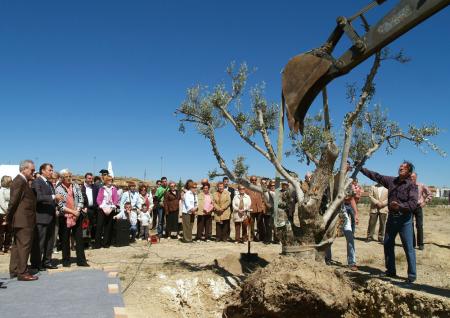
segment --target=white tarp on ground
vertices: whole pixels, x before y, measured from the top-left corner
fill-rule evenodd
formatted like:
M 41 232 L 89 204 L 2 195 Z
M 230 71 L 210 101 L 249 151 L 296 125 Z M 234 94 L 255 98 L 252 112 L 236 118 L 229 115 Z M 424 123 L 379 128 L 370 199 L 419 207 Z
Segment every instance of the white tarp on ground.
M 0 179 L 4 176 L 6 175 L 11 177 L 13 179 L 18 175 L 19 171 L 19 165 L 0 165 Z

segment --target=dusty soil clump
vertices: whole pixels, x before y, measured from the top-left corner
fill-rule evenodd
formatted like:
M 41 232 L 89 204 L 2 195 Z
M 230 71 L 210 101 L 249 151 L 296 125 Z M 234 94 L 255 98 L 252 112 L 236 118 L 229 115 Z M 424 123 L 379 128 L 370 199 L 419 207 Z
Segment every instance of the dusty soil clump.
M 361 283 L 351 279 L 340 269 L 335 269 L 317 262 L 301 260 L 294 257 L 283 256 L 275 260 L 268 266 L 259 270 L 252 274 L 244 281 L 240 290 L 236 290 L 230 298 L 230 304 L 224 309 L 224 317 L 232 318 L 255 317 L 343 317 L 347 318 L 360 317 L 450 317 L 450 302 L 446 300 L 427 296 L 405 291 L 389 283 L 376 279 L 371 279 Z
M 406 292 L 389 283 L 375 279 L 368 281 L 365 287 L 360 286 L 353 294 L 353 301 L 348 311 L 344 316 L 345 318 L 356 317 L 441 317 L 450 317 L 450 302 L 437 298 L 430 297 L 416 293 Z
M 321 265 L 313 261 L 300 260 L 293 257 L 284 256 L 277 259 L 265 268 L 258 270 L 245 281 L 239 294 L 235 299 L 236 303 L 229 305 L 224 314 L 228 317 L 298 317 L 300 313 L 305 317 L 333 317 L 341 315 L 347 310 L 352 299 L 352 289 L 349 281 L 342 275 L 336 274 L 333 269 Z

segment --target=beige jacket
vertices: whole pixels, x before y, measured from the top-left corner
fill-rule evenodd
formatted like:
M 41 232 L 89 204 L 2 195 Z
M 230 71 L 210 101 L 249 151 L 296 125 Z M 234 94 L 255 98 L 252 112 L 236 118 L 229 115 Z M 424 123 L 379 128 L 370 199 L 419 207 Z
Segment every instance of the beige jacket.
M 215 192 L 213 195 L 213 203 L 215 212 L 214 213 L 214 218 L 216 222 L 219 222 L 225 220 L 229 220 L 231 216 L 231 197 L 229 192 L 228 191 L 224 191 L 220 194 L 219 192 Z M 217 212 L 220 211 L 223 210 L 223 212 Z
M 370 212 L 373 213 L 388 213 L 388 190 L 382 186 L 372 186 L 371 189 L 369 197 L 371 202 L 371 208 Z M 375 205 L 380 204 L 381 204 L 382 208 L 379 208 Z M 380 190 L 379 190 L 381 187 L 381 195 L 379 194 Z

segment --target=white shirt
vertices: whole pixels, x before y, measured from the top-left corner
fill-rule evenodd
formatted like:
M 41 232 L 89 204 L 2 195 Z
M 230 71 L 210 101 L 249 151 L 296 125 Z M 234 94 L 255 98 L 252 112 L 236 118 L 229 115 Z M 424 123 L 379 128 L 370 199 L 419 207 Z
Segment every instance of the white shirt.
M 48 181 L 45 177 L 41 175 L 40 178 L 44 179 L 43 180 L 46 184 L 47 185 L 49 184 L 47 183 Z M 53 199 L 55 199 L 55 195 L 52 194 L 52 198 Z M 54 189 L 53 191 L 53 188 L 50 189 L 52 189 L 52 193 L 53 193 Z
M 92 186 L 85 183 L 84 183 L 86 191 L 86 195 L 88 200 L 88 206 L 90 207 L 94 205 L 93 198 L 93 193 Z
M 147 212 L 141 212 L 138 217 L 139 221 L 140 221 L 142 226 L 148 226 L 150 221 L 150 214 L 147 210 Z
M 186 214 L 190 214 L 192 213 L 191 210 L 197 206 L 197 201 L 196 194 L 195 194 L 190 190 L 185 193 L 182 208 L 182 213 Z

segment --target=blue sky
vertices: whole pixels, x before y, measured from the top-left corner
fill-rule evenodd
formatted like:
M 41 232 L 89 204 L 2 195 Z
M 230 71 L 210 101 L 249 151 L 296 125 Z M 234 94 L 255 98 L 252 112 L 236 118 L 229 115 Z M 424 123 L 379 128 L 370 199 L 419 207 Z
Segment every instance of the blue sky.
M 0 127 L 1 142 L 0 163 L 15 163 L 24 158 L 53 162 L 58 170 L 67 167 L 78 173 L 105 167 L 108 160 L 112 160 L 116 174 L 143 178 L 145 169 L 148 180 L 159 178 L 163 157 L 163 174 L 172 179 L 200 178 L 217 165 L 206 140 L 188 128 L 185 134 L 179 133 L 174 111 L 183 100 L 187 88 L 198 83 L 212 86 L 226 79 L 225 69 L 230 61 L 245 62 L 259 69 L 251 78 L 250 84 L 265 81 L 268 100 L 278 101 L 280 94 L 280 71 L 291 57 L 322 44 L 334 28 L 336 16 L 350 16 L 370 1 L 311 1 L 116 1 L 112 0 L 42 1 L 1 0 L 0 5 L 0 109 L 2 116 Z M 404 49 L 413 60 L 405 66 L 389 61 L 383 65 L 378 76 L 376 102 L 388 109 L 392 119 L 398 120 L 404 128 L 409 124 L 434 123 L 447 130 L 449 125 L 450 49 L 450 12 L 447 8 L 402 37 L 391 46 L 393 50 Z M 400 161 L 407 158 L 416 164 L 420 179 L 429 184 L 450 185 L 449 160 L 433 153 L 423 154 L 413 146 L 404 143 L 393 155 L 388 156 L 381 150 L 366 166 L 387 174 L 395 174 Z M 225 129 L 218 134 L 219 144 L 229 162 L 238 154 L 246 155 L 251 173 L 272 176 L 273 168 L 239 139 L 231 130 Z M 345 99 L 345 84 L 362 81 L 370 65 L 368 61 L 348 75 L 333 82 L 329 87 L 330 103 L 334 125 L 339 127 L 343 114 L 351 108 Z M 397 1 L 391 1 L 367 15 L 372 23 Z M 450 135 L 446 132 L 434 140 L 445 150 L 450 151 Z M 295 158 L 287 158 L 286 165 L 302 174 L 309 168 L 297 164 Z M 349 41 L 344 41 L 338 49 L 341 53 Z M 319 106 L 316 101 L 311 112 L 317 111 Z

